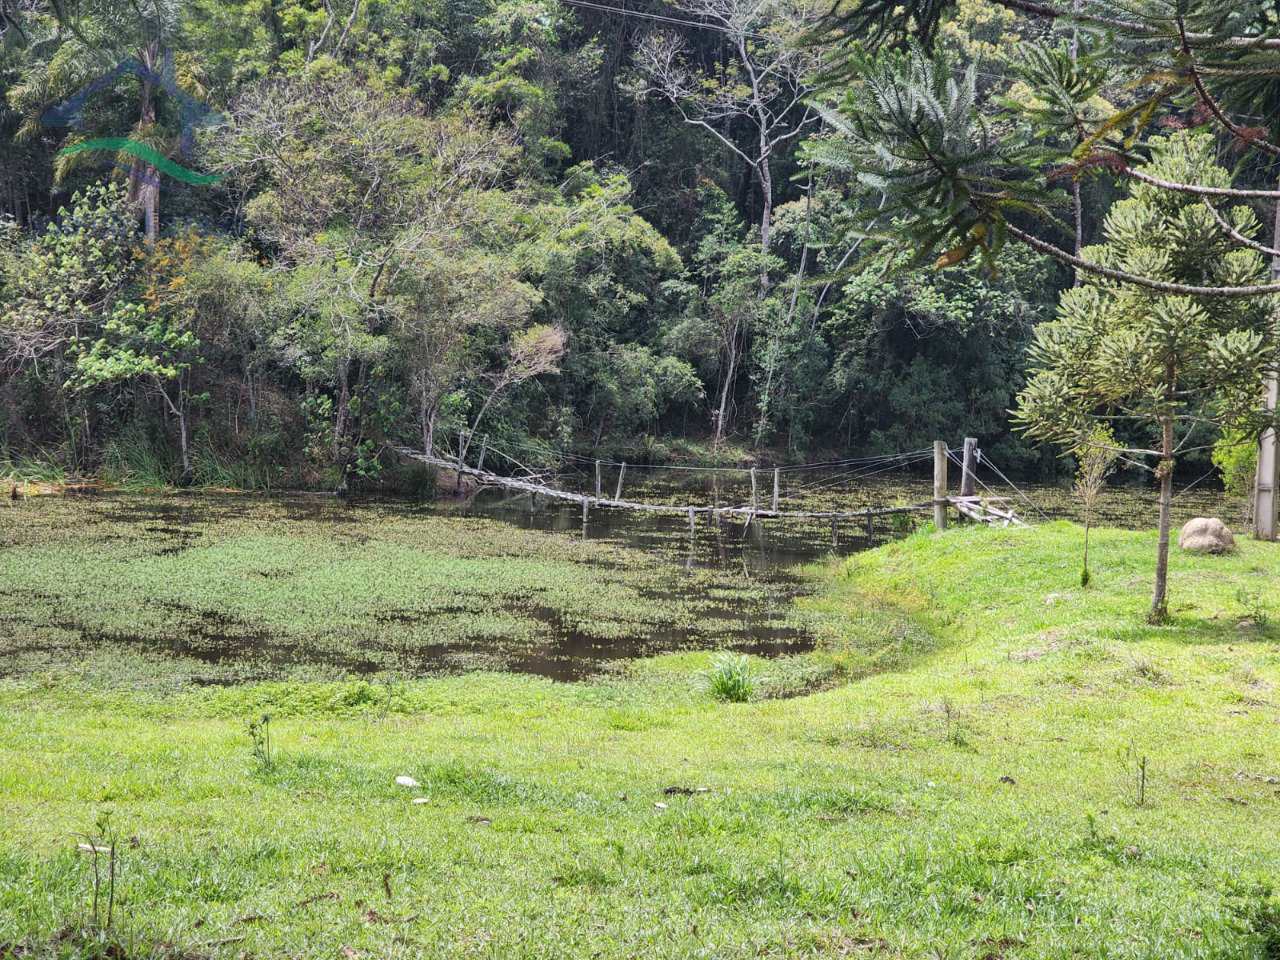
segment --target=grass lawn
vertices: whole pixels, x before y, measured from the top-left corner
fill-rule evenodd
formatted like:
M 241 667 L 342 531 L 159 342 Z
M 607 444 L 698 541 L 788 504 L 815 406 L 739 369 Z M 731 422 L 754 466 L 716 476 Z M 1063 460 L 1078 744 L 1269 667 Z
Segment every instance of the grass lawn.
M 826 581 L 796 612 L 821 638 L 815 653 L 753 664 L 760 690 L 782 689 L 769 678 L 810 664 L 845 681 L 807 696 L 722 704 L 705 692 L 711 652 L 653 656 L 584 683 L 484 672 L 411 681 L 292 679 L 213 686 L 111 683 L 109 674 L 25 669 L 0 682 L 0 941 L 14 956 L 71 955 L 90 950 L 91 859 L 76 847 L 105 812 L 120 841 L 112 957 L 569 957 L 1274 958 L 1280 955 L 1280 901 L 1269 888 L 1280 872 L 1280 657 L 1268 617 L 1280 617 L 1280 548 L 1243 541 L 1234 557 L 1172 559 L 1170 626 L 1144 626 L 1154 536 L 1116 531 L 1095 532 L 1093 585 L 1078 587 L 1079 527 L 1058 522 L 1025 530 L 964 529 L 914 536 L 811 574 Z M 94 599 L 41 568 L 76 573 L 29 544 L 30 565 L 6 570 L 30 592 L 6 595 L 8 631 L 31 632 L 49 605 L 88 616 Z M 546 589 L 570 592 L 585 618 L 614 589 L 550 573 Z M 226 578 L 262 562 L 261 553 L 226 550 L 218 561 Z M 246 724 L 270 713 L 271 757 L 256 754 Z M 116 621 L 119 602 L 101 582 L 103 618 Z M 288 605 L 271 592 L 270 617 Z

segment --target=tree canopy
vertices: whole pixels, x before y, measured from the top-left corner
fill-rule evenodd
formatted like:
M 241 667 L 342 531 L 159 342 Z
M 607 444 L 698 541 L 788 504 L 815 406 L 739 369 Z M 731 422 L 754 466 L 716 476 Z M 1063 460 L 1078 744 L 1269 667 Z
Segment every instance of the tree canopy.
M 1037 476 L 1063 469 L 1007 417 L 1028 376 L 1060 292 L 1079 284 L 1062 307 L 1118 284 L 1155 298 L 1238 299 L 1250 317 L 1275 286 L 1259 265 L 1276 244 L 1267 234 L 1279 148 L 1255 120 L 1273 92 L 1274 30 L 1262 7 L 1166 1 L 1125 8 L 996 0 L 849 3 L 833 14 L 801 3 L 714 0 L 629 8 L 539 0 L 172 0 L 140 7 L 120 0 L 27 0 L 6 5 L 0 29 L 0 217 L 5 223 L 0 251 L 0 456 L 48 456 L 87 473 L 141 449 L 140 466 L 167 462 L 167 479 L 220 480 L 237 463 L 250 483 L 377 484 L 403 443 L 457 452 L 482 432 L 548 459 L 558 450 L 659 458 L 693 441 L 722 456 L 791 459 L 837 452 L 895 452 L 973 433 L 1006 464 Z M 1117 229 L 1142 198 L 1176 205 L 1205 241 L 1186 252 L 1197 265 L 1116 253 Z M 1151 158 L 1166 137 L 1185 129 L 1204 139 L 1219 165 L 1176 170 Z M 1269 421 L 1258 411 L 1237 430 L 1257 434 Z

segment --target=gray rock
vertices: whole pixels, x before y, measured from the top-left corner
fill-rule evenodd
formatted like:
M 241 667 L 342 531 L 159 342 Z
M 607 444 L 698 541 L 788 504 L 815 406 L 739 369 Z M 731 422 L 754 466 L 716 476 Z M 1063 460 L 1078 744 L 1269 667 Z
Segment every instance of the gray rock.
M 1215 518 L 1194 518 L 1186 523 L 1179 534 L 1178 545 L 1184 551 L 1195 553 L 1219 554 L 1235 551 L 1235 541 L 1232 533 L 1222 520 Z

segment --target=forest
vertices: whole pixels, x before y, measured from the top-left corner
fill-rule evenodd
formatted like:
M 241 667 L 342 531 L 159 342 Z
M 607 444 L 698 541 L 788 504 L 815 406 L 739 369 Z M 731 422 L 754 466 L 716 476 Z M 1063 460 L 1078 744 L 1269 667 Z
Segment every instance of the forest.
M 46 2 L 6 0 L 0 64 L 0 392 L 0 454 L 13 470 L 129 482 L 327 489 L 404 483 L 386 450 L 397 443 L 457 450 L 484 433 L 541 463 L 575 449 L 643 460 L 800 460 L 832 453 L 904 451 L 968 432 L 1023 475 L 1054 476 L 1057 459 L 1011 431 L 1007 414 L 1025 380 L 1027 346 L 1072 275 L 1043 254 L 1014 247 L 943 270 L 864 239 L 866 212 L 884 204 L 874 189 L 815 150 L 834 133 L 820 112 L 839 103 L 822 70 L 838 43 L 815 34 L 816 7 L 723 0 L 617 9 L 586 3 L 468 0 Z M 983 2 L 965 0 L 943 35 L 948 62 L 974 70 L 980 97 L 996 123 L 1020 88 L 1020 47 L 1071 42 L 1064 30 Z M 1116 190 L 1105 174 L 1082 185 L 1081 226 L 1090 241 Z M 1125 99 L 1125 83 L 1094 96 Z
M 1104 224 L 1133 186 L 1164 182 L 1134 171 L 1170 136 L 1203 138 L 1204 162 L 1223 170 L 1237 223 L 1204 224 L 1227 240 L 1265 220 L 1270 147 L 1247 111 L 1267 104 L 1266 70 L 1210 93 L 1202 79 L 1252 66 L 1192 68 L 1149 47 L 1160 30 L 1104 17 L 1061 19 L 1012 3 L 963 0 L 950 9 L 825 11 L 798 1 L 682 0 L 673 7 L 522 2 L 110 0 L 5 0 L 0 49 L 0 392 L 0 453 L 10 474 L 258 488 L 376 489 L 414 484 L 388 452 L 399 444 L 465 454 L 482 435 L 549 466 L 575 451 L 647 462 L 776 462 L 921 449 L 935 439 L 974 435 L 1017 475 L 1049 480 L 1069 467 L 1011 415 L 1028 380 L 1033 342 L 1081 271 L 1070 259 L 1104 238 Z M 1247 484 L 1251 440 L 1266 424 L 1213 422 L 1178 467 L 1204 468 L 1225 428 L 1217 460 L 1229 484 Z M 922 133 L 888 128 L 934 113 L 944 176 L 908 169 Z M 1208 38 L 1235 28 L 1208 7 L 1179 13 Z M 974 188 L 985 178 L 999 223 L 965 213 L 991 201 Z M 1267 8 L 1241 4 L 1239 16 L 1266 25 Z

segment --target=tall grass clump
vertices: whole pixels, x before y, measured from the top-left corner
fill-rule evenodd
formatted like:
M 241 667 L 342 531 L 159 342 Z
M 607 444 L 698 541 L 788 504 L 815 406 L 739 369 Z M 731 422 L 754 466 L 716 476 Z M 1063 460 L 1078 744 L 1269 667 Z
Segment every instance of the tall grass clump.
M 172 454 L 158 443 L 144 424 L 136 423 L 128 426 L 104 446 L 100 474 L 104 482 L 121 487 L 146 489 L 166 486 L 171 482 L 174 474 Z
M 9 457 L 0 451 L 0 481 L 10 483 L 61 484 L 67 481 L 67 472 L 54 458 L 38 459 L 23 457 Z
M 724 655 L 717 658 L 707 676 L 707 690 L 713 698 L 720 701 L 740 703 L 749 701 L 754 694 L 756 686 L 750 659 L 743 655 Z
M 237 454 L 221 453 L 206 432 L 198 435 L 192 449 L 193 483 L 197 486 L 245 490 L 271 490 L 275 484 L 276 474 L 280 472 L 280 468 L 255 456 L 253 449 Z

